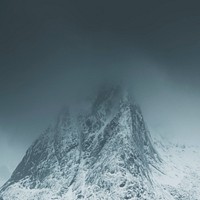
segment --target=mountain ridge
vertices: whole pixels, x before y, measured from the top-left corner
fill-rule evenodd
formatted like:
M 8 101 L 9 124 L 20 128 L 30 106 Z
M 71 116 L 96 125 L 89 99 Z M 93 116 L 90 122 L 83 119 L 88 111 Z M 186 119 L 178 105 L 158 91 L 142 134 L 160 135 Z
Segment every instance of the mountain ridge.
M 66 109 L 61 112 L 56 123 L 45 131 L 31 146 L 27 151 L 25 156 L 17 167 L 8 181 L 0 190 L 0 197 L 4 200 L 14 199 L 19 200 L 55 199 L 62 200 L 67 199 L 72 200 L 89 199 L 87 200 L 100 199 L 112 199 L 119 200 L 123 199 L 144 200 L 162 199 L 171 200 L 172 198 L 165 197 L 163 186 L 159 185 L 158 177 L 163 173 L 161 167 L 163 164 L 162 159 L 155 146 L 162 150 L 160 146 L 152 139 L 144 121 L 142 113 L 140 108 L 130 96 L 128 92 L 120 87 L 102 87 L 91 103 L 90 109 L 77 115 L 71 114 L 70 109 Z

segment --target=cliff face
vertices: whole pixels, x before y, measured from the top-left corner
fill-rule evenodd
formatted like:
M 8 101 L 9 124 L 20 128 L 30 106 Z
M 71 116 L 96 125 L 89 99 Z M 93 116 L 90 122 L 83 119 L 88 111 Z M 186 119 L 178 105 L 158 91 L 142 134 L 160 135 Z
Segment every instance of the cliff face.
M 116 199 L 154 199 L 155 195 L 152 189 L 152 181 L 150 176 L 151 166 L 155 166 L 160 160 L 152 144 L 148 130 L 146 128 L 140 108 L 131 98 L 127 92 L 118 87 L 104 87 L 100 91 L 86 112 L 73 115 L 67 109 L 61 113 L 55 125 L 45 131 L 33 144 L 27 151 L 25 156 L 12 175 L 6 184 L 1 188 L 0 195 L 4 200 L 13 199 L 45 199 L 73 199 Z

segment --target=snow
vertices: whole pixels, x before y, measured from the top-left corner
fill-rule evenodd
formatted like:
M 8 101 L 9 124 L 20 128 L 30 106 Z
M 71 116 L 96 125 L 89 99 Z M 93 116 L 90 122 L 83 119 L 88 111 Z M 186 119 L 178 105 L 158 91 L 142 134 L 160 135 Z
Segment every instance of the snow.
M 61 200 L 97 200 L 120 200 L 124 199 L 137 200 L 195 200 L 199 199 L 200 191 L 198 187 L 200 184 L 200 147 L 194 146 L 176 145 L 158 136 L 151 137 L 145 123 L 140 109 L 126 92 L 122 92 L 119 88 L 112 88 L 101 91 L 93 103 L 91 101 L 91 111 L 79 114 L 76 119 L 68 110 L 63 112 L 59 117 L 57 122 L 38 138 L 28 150 L 22 161 L 13 173 L 11 178 L 0 190 L 0 200 L 34 200 L 50 200 L 54 199 Z
M 200 188 L 198 188 L 200 181 L 200 146 L 192 146 L 173 144 L 166 139 L 164 140 L 155 142 L 155 146 L 159 151 L 160 156 L 164 160 L 160 166 L 162 173 L 157 172 L 159 171 L 154 170 L 153 177 L 156 183 L 160 185 L 162 189 L 170 193 L 173 199 L 182 199 L 186 198 L 193 200 L 199 199 L 200 195 Z

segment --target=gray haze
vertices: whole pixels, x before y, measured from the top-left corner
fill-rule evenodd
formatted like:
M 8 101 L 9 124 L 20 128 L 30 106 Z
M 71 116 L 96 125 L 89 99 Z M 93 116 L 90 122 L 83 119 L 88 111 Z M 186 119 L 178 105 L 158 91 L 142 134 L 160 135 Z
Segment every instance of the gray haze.
M 0 118 L 0 184 L 7 179 L 22 157 L 28 147 L 34 140 L 55 118 L 60 109 L 65 105 L 77 102 L 89 95 L 97 85 L 105 81 L 122 82 L 128 85 L 135 96 L 143 111 L 145 119 L 149 127 L 155 131 L 163 133 L 168 137 L 177 141 L 198 144 L 200 137 L 200 66 L 200 58 L 199 54 L 200 44 L 200 17 L 198 1 L 175 0 L 171 1 L 128 1 L 105 0 L 97 1 L 42 0 L 38 1 L 14 0 L 9 1 L 1 0 L 0 5 Z

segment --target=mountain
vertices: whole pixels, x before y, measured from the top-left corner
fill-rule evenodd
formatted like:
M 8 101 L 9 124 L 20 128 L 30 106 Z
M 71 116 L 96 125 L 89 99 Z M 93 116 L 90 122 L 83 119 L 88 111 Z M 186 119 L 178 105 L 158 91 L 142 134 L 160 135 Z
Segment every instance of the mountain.
M 27 151 L 24 157 L 13 173 L 11 177 L 0 190 L 0 200 L 45 200 L 49 199 L 66 200 L 76 200 L 85 199 L 89 200 L 104 199 L 111 200 L 132 199 L 132 200 L 177 199 L 182 200 L 181 195 L 183 190 L 181 185 L 178 189 L 167 182 L 161 182 L 166 177 L 171 176 L 165 173 L 169 168 L 173 170 L 177 166 L 169 164 L 173 163 L 172 156 L 169 159 L 166 152 L 170 149 L 169 145 L 165 146 L 156 139 L 152 140 L 149 132 L 146 126 L 140 109 L 128 92 L 120 87 L 115 87 L 107 86 L 101 88 L 97 95 L 79 112 L 74 112 L 67 108 L 62 111 L 59 116 L 56 123 L 48 128 L 32 145 Z M 168 166 L 163 158 L 169 161 Z M 155 148 L 159 149 L 159 155 Z M 190 195 L 187 190 L 186 194 Z M 185 176 L 189 175 L 186 172 Z M 192 200 L 195 200 L 195 196 Z

